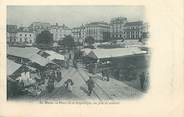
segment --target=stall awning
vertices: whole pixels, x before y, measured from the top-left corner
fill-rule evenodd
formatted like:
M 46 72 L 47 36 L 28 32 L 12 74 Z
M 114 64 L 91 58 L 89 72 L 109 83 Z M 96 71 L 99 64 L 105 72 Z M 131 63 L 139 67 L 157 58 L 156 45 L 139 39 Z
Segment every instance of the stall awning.
M 30 58 L 29 58 L 31 61 L 36 63 L 42 66 L 45 66 L 49 63 L 53 63 L 51 61 L 45 58 L 40 56 L 41 55 L 36 54 L 34 55 Z
M 39 51 L 39 49 L 38 48 L 30 47 L 21 48 L 19 47 L 9 47 L 7 50 L 7 54 L 10 55 L 23 58 L 27 58 L 28 59 Z
M 56 60 L 54 59 L 59 60 L 64 60 L 64 55 L 59 54 L 53 51 L 45 50 L 47 51 L 43 51 L 49 54 L 51 56 L 46 57 L 50 60 Z
M 11 75 L 19 69 L 22 65 L 20 64 L 15 63 L 15 62 L 8 59 L 7 62 L 7 74 L 8 76 Z
M 81 50 L 84 54 L 84 56 L 88 55 L 92 50 L 93 49 L 86 48 Z

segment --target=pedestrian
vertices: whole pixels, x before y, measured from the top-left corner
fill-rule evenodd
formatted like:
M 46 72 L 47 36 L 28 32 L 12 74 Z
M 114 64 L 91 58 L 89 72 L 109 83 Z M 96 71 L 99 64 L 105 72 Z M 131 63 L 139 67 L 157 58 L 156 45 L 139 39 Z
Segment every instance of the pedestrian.
M 105 74 L 104 70 L 102 68 L 102 80 L 104 80 Z
M 144 90 L 144 86 L 145 78 L 145 74 L 146 73 L 142 72 L 139 77 L 140 77 L 140 81 L 141 89 Z
M 68 91 L 72 92 L 72 89 L 74 84 L 72 80 L 70 79 L 69 78 L 68 85 Z
M 54 79 L 50 77 L 48 81 L 47 88 L 48 92 L 52 92 L 54 89 Z
M 77 61 L 75 60 L 73 60 L 73 65 L 77 70 Z
M 72 88 L 74 84 L 72 80 L 70 79 L 69 79 L 65 81 L 64 84 L 64 88 L 68 90 L 70 92 L 72 92 Z
M 69 67 L 69 59 L 67 59 L 65 63 L 66 63 L 65 66 L 66 69 L 70 68 Z
M 62 80 L 62 76 L 61 72 L 59 68 L 57 68 L 56 75 L 56 81 L 58 82 Z
M 88 88 L 88 96 L 90 96 L 92 92 L 94 87 L 95 87 L 94 82 L 91 76 L 90 76 L 88 80 L 89 81 L 86 81 Z
M 111 80 L 109 78 L 109 72 L 110 71 L 106 70 L 106 73 L 107 81 Z
M 56 78 L 56 74 L 54 70 L 52 70 L 50 76 L 51 74 L 50 78 L 53 80 L 57 79 Z

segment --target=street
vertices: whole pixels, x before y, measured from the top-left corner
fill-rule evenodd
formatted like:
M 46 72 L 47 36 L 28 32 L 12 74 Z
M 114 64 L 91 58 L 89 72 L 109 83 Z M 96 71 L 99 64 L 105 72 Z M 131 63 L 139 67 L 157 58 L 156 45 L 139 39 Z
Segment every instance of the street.
M 87 95 L 88 91 L 87 87 L 86 82 L 91 74 L 89 73 L 81 66 L 77 69 L 71 66 L 70 65 L 69 69 L 65 69 L 61 72 L 63 72 L 63 78 L 60 82 L 56 83 L 55 84 L 55 88 L 51 93 L 47 93 L 44 95 L 40 96 L 41 99 L 49 99 L 72 100 L 95 100 L 99 101 L 110 100 L 127 99 L 136 97 L 142 95 L 142 94 L 143 93 L 138 90 L 129 86 L 122 82 L 111 78 L 110 81 L 104 81 L 99 78 L 100 77 L 99 75 L 95 75 L 93 78 L 95 82 L 95 87 L 93 92 L 91 96 L 89 96 Z M 68 79 L 72 79 L 72 80 L 74 83 L 72 92 L 67 91 L 63 86 L 64 82 Z

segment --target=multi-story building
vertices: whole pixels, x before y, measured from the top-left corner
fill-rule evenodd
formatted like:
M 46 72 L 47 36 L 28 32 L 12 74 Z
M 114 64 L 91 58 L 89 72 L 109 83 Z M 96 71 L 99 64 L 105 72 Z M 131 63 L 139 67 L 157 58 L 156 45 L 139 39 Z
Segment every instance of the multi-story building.
M 83 43 L 85 39 L 86 35 L 85 28 L 85 26 L 83 25 L 79 27 L 74 27 L 72 30 L 72 36 L 74 37 L 74 41 L 77 42 Z
M 7 33 L 6 37 L 7 39 L 7 43 L 12 43 L 16 42 L 16 37 L 17 29 L 17 25 L 7 25 Z
M 108 41 L 110 38 L 110 27 L 108 23 L 104 22 L 92 22 L 87 24 L 86 25 L 86 37 L 90 36 L 93 37 L 96 42 Z
M 19 32 L 17 32 L 16 35 L 16 43 L 23 44 L 27 44 L 31 45 L 35 42 L 35 38 L 36 38 L 33 32 L 23 31 Z
M 33 22 L 29 27 L 33 29 L 34 30 L 40 29 L 49 30 L 51 26 L 50 23 L 44 22 Z
M 7 25 L 7 41 L 10 45 L 14 44 L 12 45 L 16 44 L 31 45 L 35 42 L 35 38 L 36 38 L 33 32 L 28 29 L 30 28 L 26 27 L 19 27 L 18 29 L 16 25 Z
M 127 22 L 127 18 L 125 17 L 118 17 L 116 18 L 112 18 L 110 22 L 110 25 L 111 39 L 119 40 L 117 39 L 124 39 L 124 33 L 123 28 L 124 26 Z
M 16 42 L 16 32 L 7 32 L 6 39 L 7 37 L 7 43 L 12 44 Z
M 8 23 L 7 27 L 6 31 L 7 29 L 7 32 L 11 33 L 12 32 L 16 32 L 17 30 L 17 25 L 9 25 Z
M 146 33 L 148 31 L 146 25 L 142 22 L 144 21 L 136 21 L 134 22 L 128 22 L 124 25 L 124 29 L 123 30 L 125 35 L 125 39 L 129 39 L 138 40 L 144 38 L 145 31 Z
M 53 35 L 53 40 L 56 41 L 63 40 L 64 37 L 68 35 L 72 35 L 72 33 L 71 29 L 63 24 L 64 25 L 60 26 L 56 23 L 56 25 L 52 25 L 50 29 L 50 31 Z
M 33 32 L 36 36 L 42 32 L 42 31 L 46 30 L 50 30 L 51 26 L 50 23 L 44 22 L 34 22 L 28 27 L 29 29 L 29 31 L 33 31 Z
M 143 29 L 141 30 L 143 30 L 143 34 L 142 38 L 145 39 L 147 39 L 149 36 L 149 27 L 148 23 L 144 23 L 143 25 Z

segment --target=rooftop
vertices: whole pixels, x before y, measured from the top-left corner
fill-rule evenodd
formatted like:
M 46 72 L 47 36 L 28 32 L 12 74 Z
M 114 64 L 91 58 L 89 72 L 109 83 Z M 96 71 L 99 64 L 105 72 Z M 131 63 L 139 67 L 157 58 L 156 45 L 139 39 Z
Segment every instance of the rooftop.
M 57 29 L 61 28 L 64 29 L 69 30 L 71 29 L 67 26 L 63 24 L 64 25 L 52 25 L 51 28 Z
M 21 67 L 22 65 L 14 62 L 14 61 L 7 59 L 7 74 L 8 76 L 11 75 Z
M 60 60 L 64 60 L 64 56 L 53 51 L 48 50 L 44 51 L 50 55 L 51 56 L 46 57 L 50 60 L 52 60 L 56 59 Z
M 124 25 L 125 27 L 128 26 L 139 26 L 143 25 L 143 22 L 141 21 L 137 21 L 135 22 L 128 22 Z
M 110 22 L 113 24 L 113 23 L 117 24 L 115 23 L 123 23 L 127 22 L 127 18 L 125 17 L 115 17 L 117 18 L 112 18 Z
M 91 51 L 88 55 L 88 57 L 90 57 L 96 59 L 109 58 L 120 57 L 132 55 L 138 54 L 142 54 L 146 53 L 146 51 L 142 51 L 140 48 L 136 47 L 131 47 L 129 48 L 122 48 L 106 49 L 95 49 Z
M 106 22 L 102 21 L 103 22 L 92 22 L 85 25 L 87 26 L 91 26 L 95 25 L 100 26 L 106 26 L 110 25 Z
M 31 60 L 31 61 L 36 63 L 42 66 L 44 66 L 49 63 L 52 63 L 50 60 L 40 56 L 41 55 L 36 54 L 40 51 L 38 48 L 30 47 L 21 48 L 19 47 L 11 47 L 7 49 L 7 54 L 10 55 L 22 58 L 25 58 Z
M 29 58 L 38 52 L 40 50 L 38 48 L 30 47 L 21 48 L 19 47 L 9 47 L 7 50 L 7 54 L 10 55 L 16 56 L 29 59 Z
M 44 66 L 48 64 L 48 63 L 52 63 L 50 60 L 40 56 L 41 55 L 35 54 L 33 56 L 29 58 L 31 61 L 36 63 L 42 66 Z

